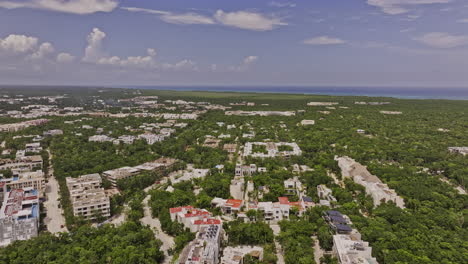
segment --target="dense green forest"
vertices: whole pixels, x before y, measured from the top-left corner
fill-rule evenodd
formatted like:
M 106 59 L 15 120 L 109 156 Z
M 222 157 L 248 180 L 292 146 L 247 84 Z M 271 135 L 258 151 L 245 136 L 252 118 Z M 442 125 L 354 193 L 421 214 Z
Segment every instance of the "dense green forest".
M 212 168 L 212 174 L 202 180 L 176 186 L 172 193 L 160 190 L 151 191 L 150 205 L 154 216 L 159 217 L 164 231 L 176 237 L 178 251 L 194 236 L 179 225 L 170 221 L 168 208 L 190 204 L 211 210 L 209 201 L 215 197 L 229 198 L 229 184 L 234 175 L 234 160 L 221 148 L 203 147 L 201 143 L 207 135 L 231 134 L 230 138 L 223 139 L 221 143 L 239 143 L 265 140 L 295 142 L 302 148 L 303 155 L 286 159 L 269 159 L 261 160 L 246 158 L 245 164 L 254 163 L 261 167 L 266 167 L 268 172 L 253 175 L 254 187 L 269 185 L 270 192 L 260 200 L 273 202 L 284 193 L 283 181 L 293 176 L 290 169 L 293 164 L 308 165 L 313 171 L 299 174 L 301 180 L 307 188 L 307 193 L 317 202 L 316 185 L 325 184 L 332 189 L 340 211 L 350 217 L 354 225 L 373 248 L 373 254 L 381 263 L 392 264 L 414 263 L 431 264 L 452 264 L 465 263 L 468 256 L 468 197 L 456 191 L 457 186 L 468 187 L 468 156 L 448 153 L 448 147 L 468 145 L 468 102 L 462 101 L 353 97 L 242 93 L 184 92 L 142 90 L 142 95 L 158 95 L 163 100 L 201 101 L 224 105 L 242 101 L 256 102 L 256 106 L 236 106 L 232 110 L 278 110 L 299 111 L 292 117 L 227 116 L 220 110 L 209 111 L 167 140 L 150 146 L 140 140 L 131 145 L 114 145 L 110 143 L 89 143 L 86 138 L 93 134 L 74 125 L 64 124 L 64 120 L 74 120 L 80 117 L 50 117 L 51 121 L 43 127 L 32 127 L 16 133 L 2 133 L 0 139 L 8 141 L 8 148 L 19 149 L 25 144 L 21 139 L 12 140 L 13 135 L 25 135 L 39 133 L 47 129 L 64 129 L 64 135 L 51 138 L 42 144 L 51 148 L 53 166 L 62 188 L 65 177 L 94 173 L 125 166 L 133 166 L 164 156 L 172 157 L 200 168 Z M 332 243 L 330 231 L 321 217 L 322 208 L 315 208 L 303 216 L 281 224 L 279 240 L 283 246 L 286 263 L 313 263 L 304 260 L 313 259 L 312 234 L 317 237 L 322 248 L 330 250 Z M 404 198 L 407 209 L 401 209 L 391 204 L 383 204 L 375 208 L 361 186 L 345 180 L 345 189 L 334 183 L 330 174 L 341 175 L 334 156 L 349 156 L 361 163 Z M 32 241 L 18 242 L 1 252 L 11 264 L 20 249 L 31 256 L 35 255 L 41 242 L 48 246 L 43 250 L 68 250 L 68 246 L 82 243 L 74 232 L 59 239 L 44 233 Z M 156 119 L 122 118 L 101 118 L 95 117 L 78 125 L 88 124 L 111 132 L 116 136 L 128 134 L 122 127 L 140 125 L 145 122 L 164 122 Z M 97 94 L 90 91 L 85 93 L 73 92 L 65 105 L 89 107 L 90 95 L 105 98 L 128 98 L 134 96 L 130 89 Z M 118 204 L 138 198 L 137 191 L 159 178 L 154 175 L 138 178 L 147 183 L 140 186 L 137 182 L 120 183 L 122 189 L 133 190 Z M 114 229 L 108 227 L 91 231 L 90 239 L 114 234 Z M 306 106 L 309 101 L 327 101 L 340 103 L 333 108 Z M 237 232 L 261 232 L 255 228 L 239 224 L 229 227 Z M 386 101 L 389 105 L 356 105 L 356 101 Z M 106 262 L 111 250 L 102 247 L 98 261 Z M 310 126 L 297 125 L 304 119 L 315 120 L 317 124 Z M 385 115 L 379 111 L 401 111 L 402 115 Z M 225 164 L 224 172 L 215 171 L 214 165 Z M 54 261 L 39 254 L 37 262 Z M 117 104 L 107 110 L 119 112 L 122 105 Z M 256 132 L 253 139 L 241 137 L 245 133 Z M 219 126 L 217 122 L 234 125 L 236 129 Z M 198 196 L 193 193 L 194 186 L 203 188 Z M 264 244 L 272 244 L 266 234 Z M 13 122 L 8 118 L 3 118 L 2 123 Z M 148 244 L 138 244 L 134 247 L 146 247 Z M 358 129 L 366 130 L 364 134 L 357 133 Z M 136 233 L 145 232 L 135 227 Z M 329 115 L 318 111 L 330 111 Z

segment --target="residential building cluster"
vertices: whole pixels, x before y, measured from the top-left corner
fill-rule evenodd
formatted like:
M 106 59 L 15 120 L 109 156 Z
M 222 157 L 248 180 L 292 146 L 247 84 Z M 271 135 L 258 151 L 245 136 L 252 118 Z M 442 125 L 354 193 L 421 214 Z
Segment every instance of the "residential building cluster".
M 297 114 L 293 111 L 246 111 L 238 110 L 236 111 L 227 111 L 226 110 L 225 115 L 232 116 L 230 115 L 243 116 L 294 116 Z
M 354 160 L 348 157 L 337 157 L 338 164 L 341 169 L 343 178 L 351 178 L 357 183 L 365 187 L 367 194 L 373 197 L 374 206 L 380 205 L 382 201 L 385 202 L 391 201 L 395 203 L 395 205 L 401 208 L 405 207 L 404 201 L 402 197 L 398 196 L 395 190 L 389 188 L 387 184 L 382 183 L 380 179 L 376 176 L 371 174 L 367 169 L 367 168 Z
M 5 124 L 1 124 L 0 127 L 0 132 L 16 132 L 32 126 L 38 126 L 46 123 L 50 121 L 47 119 L 36 119 L 34 120 L 30 120 L 17 123 Z
M 37 236 L 39 223 L 39 200 L 38 191 L 29 187 L 30 188 L 18 189 L 13 189 L 5 193 L 0 211 L 0 246 L 6 246 L 17 240 L 27 240 L 33 237 Z
M 132 177 L 144 171 L 162 171 L 171 168 L 176 162 L 176 160 L 171 158 L 161 158 L 152 162 L 148 162 L 134 167 L 128 167 L 128 166 L 116 169 L 105 171 L 101 174 L 106 178 L 111 182 L 113 186 L 116 186 L 118 180 L 125 179 Z
M 299 156 L 303 154 L 297 143 L 277 142 L 247 142 L 244 147 L 244 151 L 243 156 L 245 157 L 264 158 L 285 157 L 287 158 L 291 156 Z M 265 152 L 253 152 L 253 148 L 255 145 L 260 146 L 265 146 Z

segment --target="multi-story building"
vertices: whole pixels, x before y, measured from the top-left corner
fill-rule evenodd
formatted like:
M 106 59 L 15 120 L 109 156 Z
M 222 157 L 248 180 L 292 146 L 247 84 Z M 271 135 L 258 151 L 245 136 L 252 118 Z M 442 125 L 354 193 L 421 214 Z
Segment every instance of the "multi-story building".
M 0 246 L 5 246 L 17 240 L 26 240 L 31 238 L 37 236 L 38 232 L 39 218 L 39 202 L 37 189 L 29 188 L 25 188 L 23 189 L 14 189 L 6 193 L 5 193 L 1 209 L 0 210 Z
M 390 189 L 388 185 L 381 182 L 381 180 L 376 176 L 371 174 L 367 169 L 367 168 L 354 160 L 348 157 L 337 157 L 338 164 L 341 169 L 343 178 L 351 178 L 357 183 L 365 187 L 367 194 L 373 197 L 374 206 L 380 205 L 382 201 L 385 202 L 391 201 L 395 203 L 395 205 L 401 208 L 405 207 L 403 198 L 399 196 L 393 189 Z
M 80 216 L 90 220 L 94 219 L 98 216 L 106 217 L 110 217 L 110 203 L 109 199 L 106 195 L 104 190 L 101 186 L 102 180 L 99 174 L 90 174 L 81 176 L 77 178 L 66 177 L 66 181 L 70 196 L 73 208 L 73 212 L 75 216 Z
M 15 174 L 15 171 L 31 171 L 36 168 L 38 169 L 42 169 L 43 161 L 41 156 L 40 155 L 36 155 L 34 156 L 26 156 L 12 160 L 10 159 L 6 159 L 0 160 L 0 170 L 12 170 Z
M 117 186 L 117 181 L 122 179 L 126 179 L 136 175 L 141 172 L 140 171 L 140 170 L 136 168 L 125 166 L 127 167 L 124 167 L 112 170 L 105 171 L 103 172 L 103 176 L 107 178 L 112 184 L 113 186 Z
M 353 235 L 340 235 L 334 235 L 333 238 L 334 243 L 333 250 L 334 255 L 336 256 L 340 264 L 355 264 L 357 263 L 362 264 L 378 264 L 377 260 L 372 256 L 372 248 L 370 247 L 368 242 L 364 241 L 357 237 Z
M 202 227 L 198 233 L 196 239 L 186 246 L 180 255 L 179 260 L 179 264 L 219 264 L 219 256 L 222 233 L 222 225 L 208 225 Z
M 5 178 L 0 180 L 0 190 L 3 185 L 3 193 L 6 193 L 7 190 L 17 189 L 32 188 L 38 191 L 38 195 L 41 196 L 45 189 L 45 179 L 43 171 L 35 171 L 33 172 L 27 172 L 21 173 L 17 176 L 10 178 Z M 0 193 L 0 197 L 2 197 L 1 195 Z

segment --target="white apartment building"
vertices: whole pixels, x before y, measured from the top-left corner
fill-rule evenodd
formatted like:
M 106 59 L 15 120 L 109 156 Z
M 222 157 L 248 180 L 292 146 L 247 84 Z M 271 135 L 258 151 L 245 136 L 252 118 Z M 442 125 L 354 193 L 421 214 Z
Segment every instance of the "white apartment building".
M 106 195 L 104 189 L 100 187 L 102 182 L 102 180 L 99 174 L 90 174 L 81 176 L 77 178 L 66 177 L 67 186 L 69 191 L 73 209 L 74 216 L 80 216 L 92 220 L 98 214 L 104 217 L 110 217 L 110 203 L 109 199 Z
M 378 264 L 377 260 L 372 256 L 372 249 L 369 245 L 369 243 L 361 240 L 357 237 L 353 235 L 343 235 L 334 235 L 333 238 L 334 243 L 333 250 L 334 255 L 336 256 L 340 264 Z
M 148 145 L 152 145 L 157 142 L 162 142 L 165 138 L 164 136 L 150 133 L 146 133 L 138 136 L 138 139 L 144 139 L 147 143 Z
M 113 142 L 115 139 L 106 135 L 95 135 L 88 138 L 89 143 L 90 142 L 101 142 L 99 143 L 108 142 Z
M 370 173 L 367 168 L 354 160 L 348 157 L 336 157 L 338 164 L 341 169 L 343 178 L 352 178 L 355 182 L 364 186 L 367 194 L 372 196 L 374 202 L 374 206 L 377 206 L 381 204 L 381 202 L 393 201 L 398 207 L 403 208 L 405 207 L 403 198 L 397 195 L 396 191 L 389 188 L 387 184 L 382 183 L 378 177 Z
M 248 156 L 256 158 L 266 158 L 283 157 L 298 156 L 303 154 L 297 143 L 277 142 L 279 143 L 271 142 L 247 142 L 244 147 L 244 151 L 243 156 L 246 157 Z M 253 146 L 255 145 L 265 146 L 266 153 L 260 152 L 253 152 Z M 290 148 L 290 150 L 279 150 L 284 147 Z

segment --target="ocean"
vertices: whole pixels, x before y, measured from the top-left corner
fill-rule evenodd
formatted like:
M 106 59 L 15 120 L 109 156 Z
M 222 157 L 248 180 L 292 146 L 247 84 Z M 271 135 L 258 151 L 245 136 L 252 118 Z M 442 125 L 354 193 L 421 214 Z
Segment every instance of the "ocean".
M 404 99 L 437 99 L 460 100 L 468 100 L 468 88 L 414 88 L 392 87 L 309 87 L 265 86 L 202 86 L 125 86 L 125 88 L 146 89 L 171 90 L 178 91 L 205 91 L 228 92 L 244 92 L 267 93 L 309 94 L 343 96 L 357 96 L 380 97 L 390 97 Z

